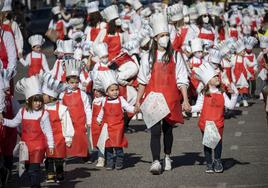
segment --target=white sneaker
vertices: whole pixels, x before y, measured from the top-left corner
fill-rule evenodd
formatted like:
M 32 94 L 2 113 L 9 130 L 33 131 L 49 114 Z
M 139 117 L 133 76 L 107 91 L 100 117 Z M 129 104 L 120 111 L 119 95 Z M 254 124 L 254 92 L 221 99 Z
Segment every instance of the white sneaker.
M 142 113 L 138 113 L 137 116 L 138 121 L 139 120 L 143 120 L 143 116 Z
M 194 118 L 198 117 L 198 113 L 197 112 L 193 112 L 192 115 L 193 119 Z
M 187 117 L 186 118 L 189 116 L 185 113 L 187 112 L 182 112 L 183 117 Z
M 264 100 L 264 97 L 262 93 L 260 93 L 259 98 L 259 100 Z
M 150 171 L 153 175 L 157 175 L 161 174 L 162 167 L 159 161 L 160 160 L 155 160 L 154 162 L 153 160 L 151 167 L 150 166 Z
M 240 107 L 240 103 L 238 101 L 235 106 L 236 107 Z
M 248 102 L 245 100 L 243 100 L 243 105 L 244 107 L 248 107 Z
M 96 167 L 104 167 L 105 165 L 105 159 L 103 157 L 99 157 L 97 162 Z
M 137 118 L 135 114 L 132 118 L 132 120 L 137 120 Z
M 164 161 L 164 170 L 166 171 L 170 171 L 172 168 L 172 164 L 171 166 L 172 161 L 169 156 L 166 155 Z

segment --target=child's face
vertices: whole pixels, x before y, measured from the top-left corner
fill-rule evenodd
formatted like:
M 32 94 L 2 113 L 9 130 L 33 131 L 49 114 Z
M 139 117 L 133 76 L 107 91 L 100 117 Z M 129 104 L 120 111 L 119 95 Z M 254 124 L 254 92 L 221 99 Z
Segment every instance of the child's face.
M 209 85 L 213 86 L 217 86 L 220 85 L 219 76 L 217 75 L 215 76 L 209 81 Z
M 73 91 L 74 90 L 78 89 L 79 83 L 79 82 L 78 78 L 71 78 L 68 82 L 68 83 L 71 87 Z
M 42 102 L 40 101 L 34 101 L 33 100 L 32 105 L 33 110 L 38 111 L 42 108 Z
M 97 90 L 94 90 L 94 94 L 96 98 L 98 98 L 103 96 L 101 92 Z
M 100 62 L 104 64 L 107 64 L 108 62 L 108 55 L 100 57 Z
M 237 53 L 241 56 L 244 56 L 245 54 L 245 50 L 243 50 L 239 53 Z
M 50 99 L 48 95 L 47 94 L 43 94 L 43 99 L 45 104 L 49 103 L 50 101 Z
M 203 52 L 201 51 L 197 51 L 199 52 L 194 52 L 194 56 L 197 58 L 202 58 L 203 54 Z
M 37 45 L 33 47 L 32 50 L 36 52 L 41 52 L 41 46 Z
M 114 99 L 118 98 L 119 94 L 119 89 L 118 85 L 114 84 L 110 86 L 107 90 L 106 95 L 107 95 L 112 99 Z

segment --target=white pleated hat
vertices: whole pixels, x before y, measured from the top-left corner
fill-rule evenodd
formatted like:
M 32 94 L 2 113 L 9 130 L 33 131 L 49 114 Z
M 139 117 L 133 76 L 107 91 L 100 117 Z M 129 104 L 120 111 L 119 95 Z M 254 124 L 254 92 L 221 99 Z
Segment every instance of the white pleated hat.
M 44 44 L 45 40 L 42 36 L 42 35 L 37 34 L 35 35 L 31 35 L 33 36 L 29 37 L 28 41 L 32 48 L 33 47 L 37 45 L 42 46 Z
M 10 80 L 15 77 L 15 76 L 17 72 L 16 70 L 3 69 L 1 70 L 0 68 L 3 82 L 3 88 L 5 89 L 10 88 Z
M 164 13 L 156 13 L 152 15 L 151 14 L 150 21 L 150 25 L 152 28 L 153 32 L 153 36 L 155 36 L 161 33 L 168 32 L 169 32 L 168 25 L 167 15 Z
M 58 55 L 60 53 L 64 53 L 64 51 L 63 47 L 64 41 L 62 40 L 57 40 L 56 44 L 56 48 L 54 52 L 55 55 Z
M 85 32 L 79 31 L 78 32 L 74 32 L 70 37 L 70 39 L 71 39 L 77 43 L 79 43 L 85 40 L 86 36 L 84 33 Z
M 251 34 L 252 30 L 251 26 L 249 25 L 242 25 L 242 30 L 244 34 L 249 35 Z
M 144 27 L 140 30 L 139 35 L 138 37 L 140 42 L 140 46 L 143 47 L 151 40 L 151 36 L 152 30 L 150 26 L 149 25 L 146 27 Z
M 260 48 L 268 48 L 268 36 L 260 36 L 259 38 L 260 44 Z
M 149 17 L 152 13 L 151 9 L 148 7 L 144 8 L 143 11 L 142 9 L 140 13 L 141 17 Z
M 251 25 L 252 24 L 252 20 L 250 16 L 243 16 L 242 23 L 245 25 Z
M 60 14 L 60 7 L 58 6 L 56 6 L 51 9 L 51 10 L 54 15 Z
M 76 29 L 80 29 L 84 27 L 84 19 L 82 18 L 71 18 L 69 21 L 70 26 L 71 26 Z
M 244 37 L 244 41 L 246 49 L 253 49 L 254 47 L 258 42 L 258 41 L 255 37 L 249 36 L 251 37 Z
M 199 38 L 193 38 L 195 39 L 191 39 L 190 42 L 191 51 L 192 53 L 200 51 L 203 51 L 203 43 L 201 39 Z
M 93 51 L 94 55 L 99 57 L 100 58 L 108 55 L 108 45 L 106 43 L 102 42 L 100 43 L 94 43 L 93 46 Z
M 153 6 L 154 13 L 159 13 L 163 12 L 163 7 L 162 3 L 158 2 L 154 2 L 153 4 L 152 2 L 152 8 Z
M 93 54 L 92 45 L 93 47 L 93 42 L 88 40 L 87 40 L 83 43 L 82 47 L 83 51 L 83 56 L 90 56 L 88 55 Z
M 216 49 L 212 48 L 210 49 L 209 50 L 209 62 L 212 63 L 216 64 L 220 64 L 222 59 L 222 55 L 220 51 Z
M 210 80 L 215 76 L 217 75 L 216 71 L 215 70 L 210 64 L 206 62 L 206 63 L 201 64 L 195 71 L 197 78 L 202 81 L 206 86 Z
M 114 84 L 118 85 L 116 84 L 118 84 L 116 77 L 116 73 L 112 70 L 108 70 L 110 71 L 102 71 L 98 72 L 98 77 L 102 84 L 102 88 L 104 89 L 105 93 L 109 87 Z
M 81 61 L 74 59 L 67 59 L 69 60 L 64 60 L 65 69 L 66 73 L 66 77 L 71 76 L 78 76 L 80 75 L 82 66 L 81 65 Z
M 188 16 L 189 14 L 189 7 L 187 5 L 183 5 L 183 14 L 184 16 Z
M 211 10 L 211 15 L 215 16 L 219 16 L 218 17 L 222 15 L 223 11 L 223 9 L 219 6 L 214 5 Z
M 198 18 L 198 13 L 196 7 L 197 6 L 192 5 L 189 9 L 189 13 L 191 21 L 192 20 L 194 20 Z
M 140 45 L 140 44 L 138 40 L 136 39 L 132 40 L 131 40 L 127 42 L 123 45 L 123 50 L 127 52 L 129 55 L 138 54 L 139 54 L 140 50 L 139 51 Z
M 74 53 L 74 49 L 75 43 L 73 40 L 64 40 L 62 45 L 63 51 L 63 53 L 68 54 L 73 54 Z
M 233 38 L 230 38 L 218 44 L 217 47 L 221 53 L 222 56 L 224 56 L 230 53 L 231 52 L 235 51 L 235 46 L 234 48 L 235 42 Z
M 132 0 L 132 4 L 130 5 L 134 8 L 133 9 L 137 11 L 139 9 L 143 7 L 141 6 L 143 6 L 139 0 Z M 128 1 L 129 1 L 130 0 L 128 0 Z
M 87 12 L 88 14 L 99 11 L 99 1 L 91 1 L 93 2 L 89 2 L 85 4 L 86 8 L 87 8 Z
M 208 9 L 207 4 L 206 2 L 201 2 L 196 4 L 196 8 L 198 12 L 198 14 L 199 16 L 204 15 L 209 13 Z
M 33 96 L 38 94 L 42 94 L 41 84 L 42 76 L 40 75 L 35 75 L 28 78 L 23 78 L 16 83 L 16 87 L 15 88 L 18 93 L 21 93 L 25 95 L 26 99 L 28 99 Z
M 238 39 L 234 45 L 237 53 L 239 53 L 243 51 L 244 49 L 245 51 L 245 47 L 244 40 L 240 38 L 241 39 Z
M 119 18 L 118 7 L 116 5 L 112 5 L 110 6 L 109 6 L 102 11 L 101 12 L 102 17 L 108 22 L 109 22 L 114 19 Z
M 175 4 L 171 6 L 170 5 L 167 9 L 167 15 L 170 20 L 174 22 L 177 21 L 181 20 L 183 17 L 183 6 L 181 4 L 177 3 L 178 4 Z
M 8 11 L 12 11 L 12 0 L 4 0 L 4 4 L 2 10 L 1 11 L 3 12 Z

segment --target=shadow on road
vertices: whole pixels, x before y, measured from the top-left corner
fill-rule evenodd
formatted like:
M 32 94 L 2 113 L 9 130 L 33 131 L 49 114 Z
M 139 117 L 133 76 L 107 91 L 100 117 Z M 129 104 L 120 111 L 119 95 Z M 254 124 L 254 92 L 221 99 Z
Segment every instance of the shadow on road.
M 248 165 L 251 163 L 247 162 L 241 162 L 233 158 L 224 158 L 226 159 L 222 159 L 222 161 L 224 168 L 225 171 L 230 169 L 231 168 L 236 165 Z
M 202 153 L 200 152 L 185 152 L 187 153 L 183 153 L 183 155 L 179 156 L 175 156 L 170 158 L 174 161 L 173 162 L 172 164 L 173 168 L 177 168 L 181 166 L 188 166 L 195 165 L 197 161 L 199 166 L 204 164 L 204 157 L 199 155 Z
M 139 162 L 141 162 L 141 160 L 142 156 L 140 154 L 132 153 L 126 153 L 125 156 L 125 161 L 124 168 L 128 168 L 133 167 Z

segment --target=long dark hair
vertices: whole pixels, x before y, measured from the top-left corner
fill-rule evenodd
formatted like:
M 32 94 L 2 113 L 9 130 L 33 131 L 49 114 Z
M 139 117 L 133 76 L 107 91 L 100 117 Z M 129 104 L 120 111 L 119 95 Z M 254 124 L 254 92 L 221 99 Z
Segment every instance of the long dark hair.
M 208 84 L 202 89 L 201 93 L 205 96 L 210 96 L 209 88 Z M 217 87 L 221 93 L 224 93 L 225 91 L 224 86 L 221 84 L 217 86 Z
M 202 17 L 204 17 L 202 15 L 198 17 L 196 21 L 197 26 L 200 28 L 202 28 L 205 24 L 203 21 Z M 213 20 L 211 16 L 209 15 L 208 14 L 209 20 L 208 24 L 209 24 L 214 28 Z
M 151 67 L 152 69 L 155 62 L 157 59 L 156 55 L 158 47 L 158 44 L 156 40 L 153 40 L 152 43 L 151 47 L 149 51 L 149 61 L 151 65 Z M 172 47 L 171 42 L 169 41 L 167 46 L 166 51 L 162 58 L 162 61 L 166 63 L 167 65 L 170 61 L 170 58 L 172 58 L 174 53 L 174 51 Z
M 109 22 L 107 28 L 107 34 L 115 35 L 113 34 L 115 34 L 117 30 L 117 25 L 116 27 L 115 20 L 118 18 L 114 19 L 110 21 Z
M 93 27 L 97 27 L 97 24 L 102 21 L 102 19 L 101 15 L 99 11 L 95 12 L 93 12 L 88 15 L 89 17 L 89 26 Z
M 31 112 L 33 111 L 33 107 L 32 106 L 33 102 L 34 102 L 38 101 L 42 103 L 42 105 L 41 109 L 45 108 L 44 107 L 44 102 L 42 94 L 39 94 L 32 96 L 27 99 L 26 104 L 26 111 L 30 111 Z

